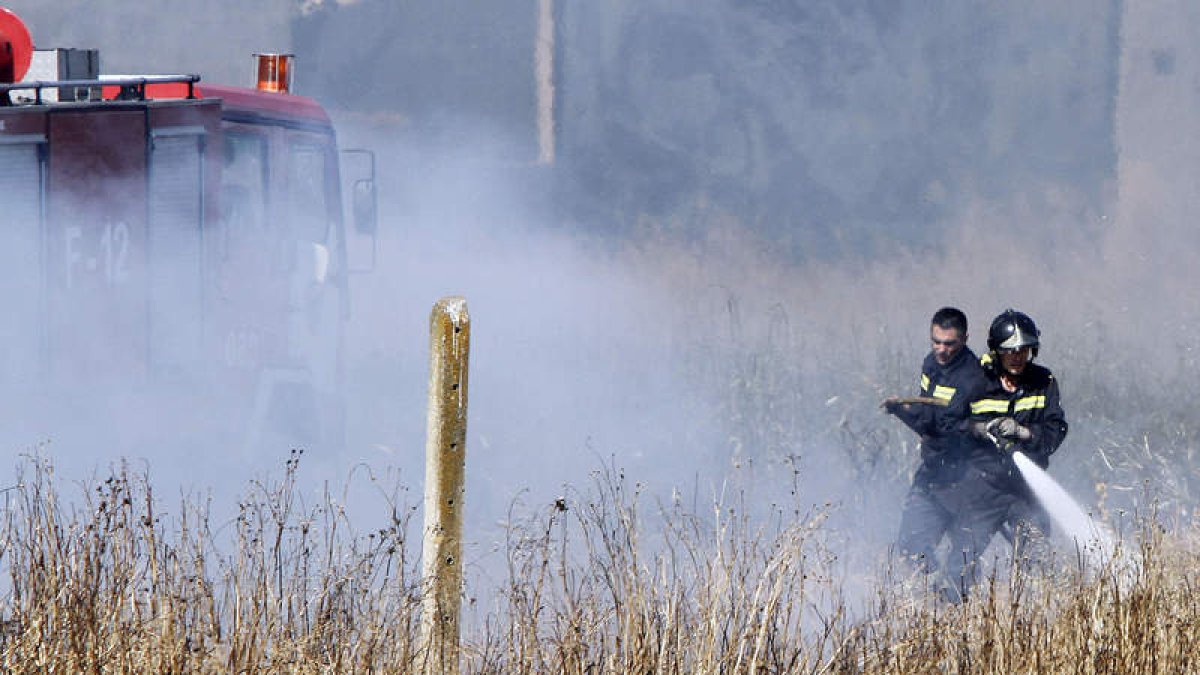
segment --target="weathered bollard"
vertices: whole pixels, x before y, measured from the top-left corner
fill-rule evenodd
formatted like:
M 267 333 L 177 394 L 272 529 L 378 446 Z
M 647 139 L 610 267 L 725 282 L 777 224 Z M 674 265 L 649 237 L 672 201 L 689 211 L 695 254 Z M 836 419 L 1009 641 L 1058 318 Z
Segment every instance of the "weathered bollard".
M 447 296 L 436 303 L 430 316 L 431 356 L 427 431 L 424 509 L 422 636 L 423 660 L 425 673 L 456 674 L 459 670 L 459 618 L 463 581 L 461 558 L 462 541 L 469 340 L 469 319 L 465 298 Z

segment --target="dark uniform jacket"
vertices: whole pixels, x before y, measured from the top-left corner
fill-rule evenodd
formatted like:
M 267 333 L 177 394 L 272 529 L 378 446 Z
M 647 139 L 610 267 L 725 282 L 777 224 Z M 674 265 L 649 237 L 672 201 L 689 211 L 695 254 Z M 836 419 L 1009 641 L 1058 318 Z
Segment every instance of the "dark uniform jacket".
M 1003 388 L 995 364 L 989 363 L 984 366 L 987 387 L 970 404 L 971 423 L 986 422 L 999 417 L 1012 417 L 1031 432 L 1030 440 L 1017 442 L 1013 449 L 1021 451 L 1043 469 L 1048 465 L 1050 456 L 1057 450 L 1067 434 L 1068 426 L 1061 404 L 1058 382 L 1048 369 L 1034 363 L 1028 364 L 1019 381 L 1016 392 L 1008 392 Z M 995 444 L 990 440 L 976 438 L 971 455 L 971 463 L 986 471 L 1015 475 L 1015 467 L 1008 453 L 998 452 Z
M 940 365 L 932 352 L 924 359 L 920 380 L 920 395 L 948 401 L 948 405 L 944 407 L 932 405 L 913 405 L 896 410 L 896 416 L 921 437 L 922 466 L 919 470 L 917 479 L 935 480 L 952 478 L 953 468 L 960 464 L 970 450 L 972 442 L 967 433 L 966 421 L 970 413 L 970 402 L 979 396 L 987 384 L 979 360 L 969 348 L 965 347 L 948 364 Z

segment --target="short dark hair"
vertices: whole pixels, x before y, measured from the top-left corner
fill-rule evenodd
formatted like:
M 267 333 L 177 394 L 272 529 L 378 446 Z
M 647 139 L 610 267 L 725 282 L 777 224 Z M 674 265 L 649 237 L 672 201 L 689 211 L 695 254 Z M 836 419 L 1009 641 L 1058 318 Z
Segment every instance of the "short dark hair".
M 952 307 L 944 307 L 936 311 L 931 320 L 931 325 L 935 325 L 946 330 L 953 329 L 957 329 L 961 335 L 965 336 L 968 332 L 968 323 L 966 315 L 959 309 Z

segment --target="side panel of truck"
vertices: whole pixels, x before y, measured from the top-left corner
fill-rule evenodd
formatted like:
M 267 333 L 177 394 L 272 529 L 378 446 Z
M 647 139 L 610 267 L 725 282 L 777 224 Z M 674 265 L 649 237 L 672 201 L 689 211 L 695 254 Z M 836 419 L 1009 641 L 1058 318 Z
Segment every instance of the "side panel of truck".
M 51 378 L 61 381 L 98 383 L 118 379 L 137 381 L 145 377 L 147 346 L 147 190 L 146 115 L 140 110 L 64 111 L 49 113 L 48 214 L 46 229 L 47 340 Z
M 16 292 L 3 297 L 1 309 L 11 318 L 0 331 L 0 374 L 6 386 L 28 383 L 52 409 L 74 404 L 103 417 L 118 417 L 149 404 L 196 413 L 167 426 L 179 428 L 184 421 L 237 434 L 246 429 L 246 449 L 264 444 L 340 442 L 342 418 L 342 351 L 346 277 L 336 143 L 328 121 L 286 118 L 278 111 L 232 110 L 219 98 L 50 105 L 0 110 L 0 190 L 7 200 L 0 221 L 5 243 L 0 264 Z M 97 411 L 96 397 L 113 402 L 114 411 Z

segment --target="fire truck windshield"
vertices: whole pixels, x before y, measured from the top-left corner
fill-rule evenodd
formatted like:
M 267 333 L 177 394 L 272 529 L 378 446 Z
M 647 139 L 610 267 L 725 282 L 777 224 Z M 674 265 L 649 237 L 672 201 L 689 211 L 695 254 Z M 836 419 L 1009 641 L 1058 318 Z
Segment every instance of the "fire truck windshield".
M 267 187 L 266 140 L 262 135 L 230 131 L 225 134 L 225 166 L 222 175 L 222 219 L 226 232 L 224 257 L 228 258 L 230 244 L 236 244 L 237 240 L 261 234 L 266 228 L 266 203 Z
M 305 142 L 296 142 L 290 145 L 289 172 L 290 215 L 289 222 L 296 240 L 325 245 L 327 241 L 329 229 L 329 206 L 326 192 L 327 154 L 323 147 Z

